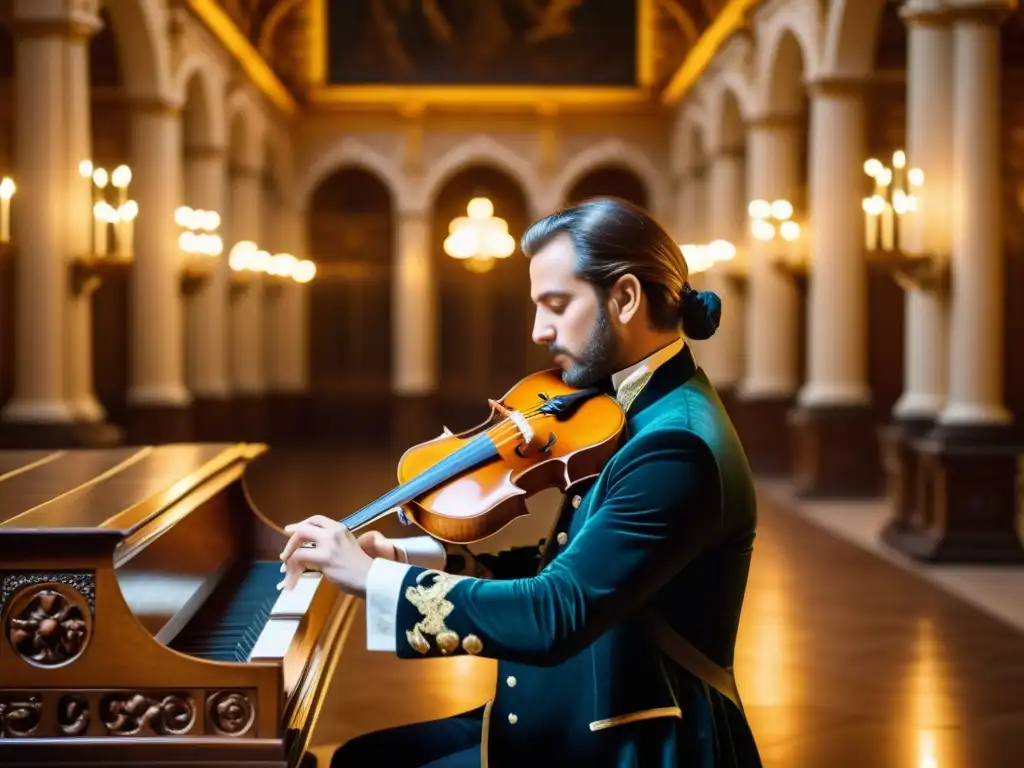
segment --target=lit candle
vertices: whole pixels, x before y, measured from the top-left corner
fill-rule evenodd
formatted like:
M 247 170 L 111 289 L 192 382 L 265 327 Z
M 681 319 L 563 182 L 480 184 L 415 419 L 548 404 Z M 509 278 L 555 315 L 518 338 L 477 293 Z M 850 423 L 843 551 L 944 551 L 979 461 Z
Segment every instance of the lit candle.
M 138 212 L 138 206 L 135 200 L 127 200 L 118 210 L 119 231 L 118 244 L 118 254 L 121 258 L 130 259 L 133 253 L 134 220 Z
M 111 206 L 103 200 L 95 204 L 93 209 L 94 227 L 94 253 L 98 256 L 104 256 L 108 254 L 109 247 L 108 236 L 108 226 L 113 216 L 114 212 Z
M 5 243 L 10 243 L 10 214 L 11 200 L 16 190 L 16 186 L 13 180 L 9 177 L 4 177 L 0 182 L 0 242 Z
M 895 220 L 893 207 L 890 203 L 886 202 L 882 212 L 882 231 L 881 235 L 882 245 L 882 250 L 887 252 L 894 250 L 895 244 L 894 240 L 895 232 Z

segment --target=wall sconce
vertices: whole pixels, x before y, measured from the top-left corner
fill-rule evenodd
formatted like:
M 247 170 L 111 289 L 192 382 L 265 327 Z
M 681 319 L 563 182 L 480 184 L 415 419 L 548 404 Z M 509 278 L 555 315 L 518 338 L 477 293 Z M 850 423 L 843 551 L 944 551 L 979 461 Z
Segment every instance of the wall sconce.
M 12 178 L 5 176 L 0 180 L 0 244 L 9 244 L 11 239 L 10 224 L 10 220 L 11 200 L 16 191 L 16 185 Z
M 217 233 L 222 219 L 217 212 L 182 206 L 175 210 L 175 223 L 183 230 L 178 236 L 178 247 L 184 258 L 181 275 L 183 295 L 191 295 L 211 276 L 215 265 L 215 259 L 223 253 L 223 240 Z
M 751 220 L 751 233 L 756 240 L 767 243 L 772 242 L 777 243 L 770 258 L 772 266 L 778 271 L 798 279 L 806 278 L 809 272 L 809 267 L 804 250 L 799 242 L 801 235 L 801 227 L 793 218 L 794 209 L 792 203 L 785 199 L 778 199 L 772 202 L 766 200 L 758 199 L 750 202 L 748 206 L 748 214 Z
M 446 253 L 453 258 L 463 260 L 468 270 L 479 274 L 489 272 L 493 267 L 496 259 L 508 258 L 515 250 L 517 241 L 509 234 L 507 222 L 503 218 L 494 216 L 494 205 L 488 198 L 478 196 L 470 200 L 467 206 L 467 216 L 454 218 L 449 225 L 449 235 L 445 240 L 443 246 Z
M 245 290 L 255 275 L 265 275 L 273 280 L 267 287 L 281 286 L 289 281 L 299 284 L 310 283 L 314 278 L 317 271 L 315 263 L 309 260 L 300 260 L 290 254 L 284 253 L 272 255 L 267 251 L 260 249 L 254 241 L 240 241 L 231 248 L 228 261 L 232 272 L 231 291 L 233 297 Z
M 924 246 L 927 232 L 915 192 L 924 186 L 924 172 L 919 168 L 907 167 L 907 158 L 903 149 L 893 153 L 893 164 L 890 168 L 874 157 L 864 163 L 864 172 L 876 182 L 873 194 L 862 201 L 862 208 L 865 214 L 865 247 L 870 261 L 884 267 L 902 288 L 929 291 L 944 291 L 948 275 L 948 261 Z
M 92 179 L 93 243 L 91 257 L 115 257 L 119 260 L 131 261 L 133 249 L 134 221 L 138 214 L 138 203 L 128 198 L 128 190 L 133 174 L 127 165 L 119 165 L 110 174 L 103 168 L 94 166 L 91 160 L 83 160 L 79 165 L 79 172 L 83 179 Z M 114 229 L 115 252 L 111 254 L 110 241 L 110 226 Z M 114 188 L 115 205 L 107 200 L 107 188 Z

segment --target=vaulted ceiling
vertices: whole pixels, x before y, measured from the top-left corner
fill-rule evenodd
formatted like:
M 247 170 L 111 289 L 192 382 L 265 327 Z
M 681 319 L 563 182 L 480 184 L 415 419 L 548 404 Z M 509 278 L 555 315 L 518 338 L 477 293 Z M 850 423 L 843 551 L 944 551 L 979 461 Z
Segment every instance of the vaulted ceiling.
M 309 0 L 218 0 L 241 30 L 272 67 L 285 84 L 296 93 L 301 92 L 308 66 L 305 56 L 312 47 L 309 40 Z M 660 90 L 671 78 L 696 42 L 729 0 L 649 0 L 651 12 L 646 18 L 652 26 L 650 38 L 654 47 L 653 69 L 655 90 Z M 566 0 L 547 0 L 551 2 L 566 2 Z M 587 0 L 568 0 L 573 3 Z

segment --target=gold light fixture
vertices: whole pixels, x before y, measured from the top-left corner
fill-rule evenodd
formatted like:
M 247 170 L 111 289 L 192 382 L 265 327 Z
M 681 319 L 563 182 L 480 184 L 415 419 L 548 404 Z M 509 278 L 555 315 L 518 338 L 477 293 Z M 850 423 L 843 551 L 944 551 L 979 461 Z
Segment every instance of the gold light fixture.
M 750 221 L 751 233 L 756 240 L 767 243 L 775 243 L 771 260 L 772 266 L 778 270 L 795 277 L 801 278 L 806 276 L 808 269 L 805 252 L 801 240 L 802 229 L 799 223 L 793 219 L 794 207 L 788 199 L 777 199 L 770 202 L 763 199 L 755 199 L 748 204 L 748 214 Z
M 449 225 L 449 233 L 444 242 L 444 251 L 453 258 L 463 260 L 467 269 L 475 273 L 484 273 L 492 270 L 496 259 L 508 258 L 515 250 L 517 241 L 509 234 L 507 222 L 503 218 L 495 216 L 493 203 L 486 197 L 478 196 L 470 200 L 467 206 L 467 216 L 454 218 Z
M 254 241 L 244 240 L 236 243 L 230 250 L 228 264 L 233 273 L 233 284 L 243 284 L 254 274 L 262 274 L 279 281 L 290 280 L 299 284 L 310 283 L 314 278 L 317 271 L 315 263 L 309 260 L 300 260 L 290 254 L 282 253 L 271 255 L 268 251 L 261 249 Z
M 128 189 L 132 179 L 132 172 L 127 165 L 121 164 L 109 173 L 103 167 L 95 167 L 91 160 L 83 160 L 79 165 L 79 173 L 83 179 L 92 179 L 92 202 L 93 220 L 92 257 L 115 257 L 120 260 L 125 261 L 132 259 L 134 230 L 134 222 L 137 217 L 139 208 L 137 202 L 129 198 Z M 114 189 L 114 204 L 107 200 L 109 187 Z M 112 253 L 110 241 L 110 227 L 114 229 L 114 248 Z
M 920 168 L 908 167 L 906 154 L 902 149 L 893 153 L 892 166 L 887 166 L 874 157 L 864 163 L 864 171 L 875 183 L 872 195 L 861 200 L 865 218 L 865 247 L 869 260 L 884 267 L 901 287 L 932 291 L 944 289 L 948 272 L 948 264 L 926 245 L 927 232 L 920 208 L 918 195 L 924 184 L 924 173 Z
M 5 244 L 10 243 L 11 236 L 10 227 L 10 220 L 11 200 L 16 191 L 16 185 L 12 178 L 5 176 L 0 181 L 0 244 Z

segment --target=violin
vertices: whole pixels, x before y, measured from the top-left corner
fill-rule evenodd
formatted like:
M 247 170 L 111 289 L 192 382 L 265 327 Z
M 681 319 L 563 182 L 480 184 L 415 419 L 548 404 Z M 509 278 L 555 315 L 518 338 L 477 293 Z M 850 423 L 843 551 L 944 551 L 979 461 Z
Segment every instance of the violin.
M 483 423 L 458 435 L 446 430 L 438 437 L 407 449 L 398 462 L 398 486 L 340 522 L 352 531 L 396 511 L 434 538 L 453 544 L 467 544 L 487 538 L 527 512 L 525 500 L 537 492 L 554 486 L 564 491 L 576 483 L 597 475 L 616 449 L 625 423 L 625 414 L 616 399 L 596 387 L 578 389 L 565 385 L 557 368 L 529 375 L 510 389 L 500 401 L 488 400 L 492 412 Z

